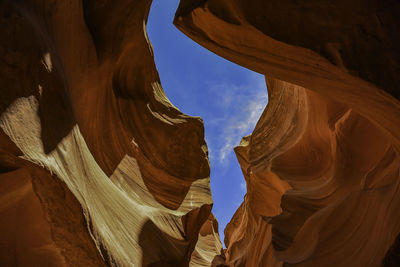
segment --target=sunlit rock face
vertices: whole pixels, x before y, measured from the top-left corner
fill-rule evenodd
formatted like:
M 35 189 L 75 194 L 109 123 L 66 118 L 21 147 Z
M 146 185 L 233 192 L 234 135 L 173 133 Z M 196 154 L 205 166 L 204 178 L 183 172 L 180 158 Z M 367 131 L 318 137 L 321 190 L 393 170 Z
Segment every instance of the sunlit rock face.
M 147 0 L 91 1 L 58 1 L 40 0 L 12 1 L 2 0 L 0 4 L 0 83 L 1 87 L 0 110 L 0 177 L 2 184 L 0 191 L 0 266 L 210 266 L 222 249 L 215 220 L 211 213 L 212 201 L 209 184 L 209 167 L 207 147 L 204 140 L 204 131 L 201 119 L 186 116 L 170 103 L 163 92 L 155 66 L 151 46 L 146 35 L 146 22 L 151 2 Z
M 305 1 L 283 0 L 182 0 L 174 21 L 175 25 L 191 38 L 208 49 L 238 64 L 266 75 L 269 97 L 269 103 L 251 135 L 244 138 L 235 150 L 247 184 L 247 195 L 225 230 L 226 264 L 232 266 L 399 266 L 399 242 L 395 240 L 400 231 L 400 190 L 399 186 L 400 150 L 400 81 L 399 77 L 400 55 L 400 4 L 396 1 Z

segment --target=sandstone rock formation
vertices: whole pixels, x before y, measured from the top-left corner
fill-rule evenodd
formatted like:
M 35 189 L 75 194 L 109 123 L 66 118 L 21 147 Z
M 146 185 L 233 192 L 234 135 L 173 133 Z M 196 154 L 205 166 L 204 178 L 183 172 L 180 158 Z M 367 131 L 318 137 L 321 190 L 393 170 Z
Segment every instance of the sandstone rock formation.
M 209 185 L 209 164 L 201 119 L 183 115 L 164 95 L 154 63 L 151 46 L 146 35 L 146 22 L 151 0 L 60 0 L 0 0 L 0 83 L 1 87 L 0 110 L 0 266 L 314 266 L 395 266 L 399 265 L 400 201 L 399 182 L 400 152 L 400 27 L 400 4 L 394 0 L 329 1 L 261 0 L 181 0 L 174 23 L 192 39 L 214 52 L 249 69 L 265 74 L 269 93 L 269 103 L 251 135 L 244 138 L 235 150 L 246 180 L 248 192 L 242 204 L 225 230 L 227 250 L 223 252 L 218 235 L 218 225 L 211 212 L 212 202 Z
M 2 186 L 0 190 L 0 266 L 189 266 L 209 266 L 222 247 L 210 213 L 212 204 L 209 182 L 209 166 L 202 119 L 186 116 L 170 103 L 164 94 L 155 66 L 151 46 L 146 35 L 146 22 L 151 0 L 90 1 L 0 0 L 0 79 L 1 89 L 0 112 L 0 175 Z
M 188 36 L 208 49 L 236 63 L 266 75 L 269 94 L 269 103 L 251 135 L 244 138 L 235 150 L 247 183 L 247 195 L 225 230 L 226 262 L 229 266 L 389 266 L 399 266 L 399 243 L 394 241 L 400 232 L 400 190 L 399 186 L 400 150 L 400 80 L 398 74 L 400 70 L 400 4 L 396 1 L 357 1 L 233 0 L 182 0 L 173 23 Z

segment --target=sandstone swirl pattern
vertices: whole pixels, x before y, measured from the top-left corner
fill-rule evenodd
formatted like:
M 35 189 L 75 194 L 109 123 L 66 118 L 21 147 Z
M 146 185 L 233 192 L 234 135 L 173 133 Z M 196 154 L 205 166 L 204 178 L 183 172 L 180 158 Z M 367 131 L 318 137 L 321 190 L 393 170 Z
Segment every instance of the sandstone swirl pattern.
M 400 4 L 395 1 L 304 1 L 282 0 L 182 0 L 174 21 L 175 25 L 191 38 L 208 49 L 228 59 L 265 75 L 269 93 L 269 103 L 251 135 L 244 138 L 235 150 L 247 183 L 247 196 L 225 230 L 226 262 L 229 266 L 393 266 L 399 265 L 397 237 L 400 231 L 400 189 L 399 185 L 400 117 L 399 87 L 400 53 Z
M 215 218 L 210 214 L 212 202 L 209 185 L 209 166 L 202 121 L 182 114 L 164 95 L 154 63 L 151 46 L 146 36 L 146 22 L 151 0 L 60 0 L 0 0 L 0 82 L 1 86 L 0 115 L 0 259 L 0 266 L 225 266 L 399 266 L 400 200 L 399 184 L 400 150 L 400 24 L 400 4 L 394 0 L 349 1 L 311 0 L 181 0 L 174 22 L 189 37 L 214 52 L 245 67 L 265 74 L 269 93 L 269 103 L 251 135 L 244 138 L 235 150 L 246 180 L 248 192 L 242 204 L 225 230 L 227 250 L 222 254 Z
M 45 0 L 25 1 L 4 1 L 0 2 L 0 27 L 2 32 L 0 42 L 0 81 L 2 93 L 0 105 L 0 176 L 2 183 L 0 194 L 1 239 L 0 266 L 188 266 L 209 266 L 222 248 L 211 211 L 212 200 L 210 191 L 208 153 L 201 119 L 186 116 L 170 103 L 163 92 L 155 66 L 151 46 L 146 35 L 146 23 L 151 1 L 49 1 Z

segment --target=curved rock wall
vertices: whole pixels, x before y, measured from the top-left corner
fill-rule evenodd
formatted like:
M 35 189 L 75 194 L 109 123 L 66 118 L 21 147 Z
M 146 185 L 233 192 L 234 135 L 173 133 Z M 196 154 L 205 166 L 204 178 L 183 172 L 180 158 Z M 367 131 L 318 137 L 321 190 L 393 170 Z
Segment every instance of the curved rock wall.
M 197 1 L 183 0 L 176 14 L 174 24 L 195 41 L 214 52 L 249 69 L 265 74 L 269 93 L 269 103 L 251 135 L 244 138 L 235 150 L 247 183 L 247 195 L 225 230 L 226 263 L 230 266 L 365 266 L 398 265 L 396 238 L 400 232 L 399 206 L 400 126 L 399 80 L 398 76 L 400 35 L 399 27 L 400 5 L 394 1 L 325 1 L 201 0 Z
M 0 266 L 225 266 L 363 266 L 398 265 L 400 222 L 399 213 L 400 109 L 398 79 L 400 56 L 399 3 L 393 0 L 352 1 L 236 0 L 181 0 L 174 23 L 191 38 L 212 51 L 238 64 L 266 75 L 269 94 L 269 103 L 252 134 L 244 138 L 235 151 L 242 168 L 248 191 L 244 201 L 225 230 L 226 251 L 222 250 L 218 235 L 218 224 L 210 212 L 212 205 L 209 183 L 209 165 L 202 120 L 184 115 L 168 101 L 161 87 L 150 44 L 146 35 L 146 23 L 151 1 L 37 0 L 0 0 L 0 81 L 2 93 L 0 100 L 0 223 Z
M 201 119 L 184 115 L 169 102 L 162 89 L 154 62 L 152 48 L 146 35 L 146 23 L 151 1 L 92 1 L 88 0 L 58 1 L 39 0 L 29 1 L 15 1 L 1 0 L 0 5 L 0 27 L 2 32 L 0 40 L 0 81 L 2 93 L 0 104 L 0 165 L 2 188 L 0 192 L 1 232 L 7 233 L 1 242 L 0 265 L 9 266 L 189 266 L 209 266 L 222 247 L 210 216 L 212 202 L 209 181 L 209 167 L 207 147 L 204 140 L 204 131 Z

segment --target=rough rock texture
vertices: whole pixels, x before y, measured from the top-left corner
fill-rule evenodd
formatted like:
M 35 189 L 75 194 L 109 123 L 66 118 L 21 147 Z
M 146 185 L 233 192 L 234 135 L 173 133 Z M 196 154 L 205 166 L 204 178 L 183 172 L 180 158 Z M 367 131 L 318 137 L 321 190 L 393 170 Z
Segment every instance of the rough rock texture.
M 146 35 L 146 22 L 151 0 L 101 0 L 60 0 L 0 0 L 0 83 L 1 87 L 0 110 L 0 177 L 2 185 L 0 191 L 0 266 L 189 266 L 209 266 L 222 249 L 211 212 L 212 201 L 209 184 L 209 166 L 202 119 L 186 116 L 170 103 L 163 92 L 155 66 L 151 46 Z
M 0 0 L 0 180 L 0 266 L 226 266 L 399 266 L 400 198 L 399 186 L 400 148 L 400 50 L 400 3 L 394 0 L 329 1 L 325 0 L 181 0 L 174 23 L 190 37 L 215 53 L 267 76 L 269 103 L 251 136 L 245 137 L 235 150 L 246 180 L 248 192 L 244 201 L 225 230 L 227 250 L 223 252 L 218 235 L 218 225 L 211 213 L 212 202 L 209 185 L 209 164 L 201 119 L 184 115 L 168 101 L 162 90 L 145 29 L 151 0 Z
M 357 1 L 235 0 L 182 0 L 174 21 L 175 25 L 191 38 L 208 49 L 238 64 L 266 75 L 269 94 L 269 103 L 250 137 L 245 137 L 235 150 L 247 183 L 247 196 L 225 230 L 226 262 L 229 266 L 399 266 L 399 242 L 395 240 L 400 231 L 400 189 L 399 185 L 400 151 L 400 81 L 399 77 L 400 55 L 400 5 L 398 1 L 361 0 Z

